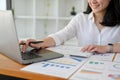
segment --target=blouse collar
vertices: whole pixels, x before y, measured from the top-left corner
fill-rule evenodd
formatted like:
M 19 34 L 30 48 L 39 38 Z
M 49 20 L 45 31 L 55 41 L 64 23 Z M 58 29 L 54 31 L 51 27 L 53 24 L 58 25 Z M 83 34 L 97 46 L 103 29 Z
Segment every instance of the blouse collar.
M 88 16 L 88 19 L 94 22 L 94 15 L 92 11 Z

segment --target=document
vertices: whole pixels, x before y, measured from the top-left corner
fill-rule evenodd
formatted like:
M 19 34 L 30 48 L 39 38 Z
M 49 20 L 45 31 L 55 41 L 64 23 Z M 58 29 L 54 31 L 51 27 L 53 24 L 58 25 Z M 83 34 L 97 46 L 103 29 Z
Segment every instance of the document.
M 61 53 L 65 55 L 72 55 L 84 57 L 89 57 L 94 53 L 84 52 L 79 51 L 83 48 L 82 47 L 72 46 L 61 45 L 59 46 L 47 48 L 48 49 L 56 52 Z
M 104 71 L 104 75 L 106 78 L 106 80 L 120 80 L 120 63 L 112 62 L 108 63 L 108 65 L 106 71 Z M 105 80 L 105 79 L 104 78 L 104 80 Z
M 69 77 L 78 69 L 85 63 L 87 59 L 85 58 L 78 58 L 80 59 L 76 58 L 78 59 L 71 57 L 73 58 L 69 57 L 65 57 L 61 58 L 55 59 L 47 61 L 46 61 L 35 63 L 34 63 L 23 68 L 20 70 L 28 71 L 36 73 L 44 74 L 58 77 L 65 78 L 67 79 Z
M 73 75 L 70 79 L 71 80 L 120 80 L 120 63 L 111 62 L 105 61 L 94 60 L 90 60 L 81 67 L 83 68 L 81 68 L 74 74 Z
M 95 60 L 108 61 L 112 61 L 114 57 L 115 54 L 113 53 L 106 53 L 102 54 L 95 54 L 90 57 L 90 60 Z

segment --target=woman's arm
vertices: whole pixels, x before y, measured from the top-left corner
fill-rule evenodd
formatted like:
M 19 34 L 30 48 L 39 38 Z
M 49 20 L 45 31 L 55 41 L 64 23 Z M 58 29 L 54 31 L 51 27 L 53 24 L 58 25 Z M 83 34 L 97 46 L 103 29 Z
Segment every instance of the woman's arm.
M 120 43 L 116 43 L 116 44 L 111 45 L 113 46 L 109 45 L 102 45 L 104 46 L 98 45 L 89 45 L 82 48 L 81 51 L 86 52 L 84 51 L 90 52 L 103 53 L 111 53 L 111 52 L 115 53 L 119 53 L 120 51 Z
M 117 44 L 113 44 L 113 51 L 117 53 L 120 53 L 120 43 L 115 43 Z
M 89 45 L 84 47 L 80 50 L 83 52 L 91 52 L 100 53 L 104 53 L 109 52 L 109 46 L 107 45 L 103 46 L 97 45 Z
M 21 49 L 23 53 L 24 52 L 25 52 L 28 47 L 29 46 L 33 48 L 44 48 L 49 47 L 57 45 L 56 44 L 53 38 L 49 37 L 48 37 L 44 39 L 42 43 L 32 44 L 34 43 L 28 44 L 31 42 L 35 42 L 37 40 L 33 39 L 23 40 L 19 42 L 20 45 L 23 44 L 25 45 L 22 45 Z

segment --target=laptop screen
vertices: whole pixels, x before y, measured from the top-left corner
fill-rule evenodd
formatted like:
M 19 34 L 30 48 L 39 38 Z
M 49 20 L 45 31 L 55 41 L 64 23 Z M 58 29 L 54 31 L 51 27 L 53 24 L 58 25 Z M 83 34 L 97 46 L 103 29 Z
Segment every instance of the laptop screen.
M 20 48 L 19 47 L 17 35 L 15 25 L 13 18 L 12 11 L 8 10 L 9 11 L 0 11 L 0 39 L 1 37 L 0 42 L 0 52 L 1 52 L 13 59 L 19 61 L 21 61 Z

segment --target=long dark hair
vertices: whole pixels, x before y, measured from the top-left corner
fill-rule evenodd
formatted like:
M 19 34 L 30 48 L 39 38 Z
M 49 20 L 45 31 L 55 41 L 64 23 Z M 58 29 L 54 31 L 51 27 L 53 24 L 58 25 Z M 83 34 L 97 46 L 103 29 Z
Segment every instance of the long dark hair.
M 120 0 L 111 0 L 107 8 L 107 10 L 104 16 L 103 20 L 104 21 L 100 23 L 105 26 L 114 27 L 116 25 L 120 25 Z M 86 10 L 84 13 L 84 14 L 88 14 L 92 12 L 92 10 L 89 5 L 89 3 Z

